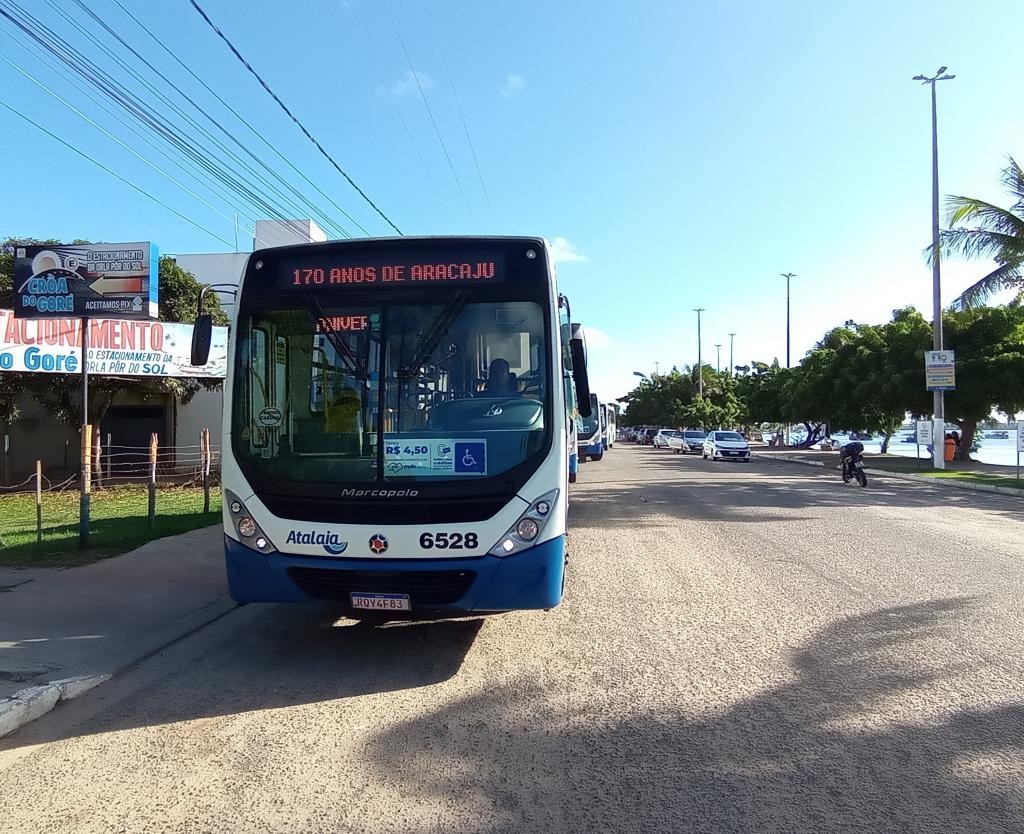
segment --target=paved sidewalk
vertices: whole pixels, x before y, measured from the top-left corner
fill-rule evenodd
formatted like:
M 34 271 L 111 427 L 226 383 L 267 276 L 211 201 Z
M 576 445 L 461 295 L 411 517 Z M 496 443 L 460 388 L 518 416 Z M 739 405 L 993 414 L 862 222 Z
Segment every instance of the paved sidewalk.
M 7 697 L 62 679 L 81 676 L 99 681 L 236 607 L 228 595 L 223 558 L 222 527 L 217 525 L 151 542 L 130 553 L 80 567 L 44 570 L 4 570 L 0 582 L 0 713 Z
M 826 466 L 834 466 L 838 468 L 839 462 L 838 450 L 826 451 L 796 447 L 780 447 L 752 446 L 752 452 L 765 457 L 794 457 L 802 460 L 818 462 Z M 931 469 L 930 461 L 892 454 L 864 453 L 864 459 L 871 467 L 892 472 L 917 474 Z M 1015 479 L 1016 467 L 987 464 L 972 460 L 946 462 L 947 471 L 968 472 L 988 476 Z
M 893 455 L 865 454 L 866 473 L 877 476 L 925 483 L 932 486 L 1008 495 L 1019 498 L 1024 497 L 1024 491 L 1015 477 L 1015 469 L 984 464 L 973 461 L 947 463 L 947 473 L 936 473 L 923 465 L 919 470 L 917 460 Z M 783 462 L 792 462 L 838 470 L 840 466 L 838 451 L 824 451 L 811 449 L 767 447 L 753 447 L 752 452 L 755 457 Z M 955 477 L 955 473 L 964 473 L 967 477 L 963 478 Z

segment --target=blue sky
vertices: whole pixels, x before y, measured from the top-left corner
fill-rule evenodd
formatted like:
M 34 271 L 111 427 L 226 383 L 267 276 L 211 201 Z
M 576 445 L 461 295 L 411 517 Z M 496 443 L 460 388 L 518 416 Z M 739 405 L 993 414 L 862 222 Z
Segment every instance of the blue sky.
M 893 308 L 912 303 L 930 310 L 930 272 L 920 253 L 930 239 L 930 136 L 928 91 L 910 79 L 946 64 L 958 78 L 940 85 L 940 189 L 1006 203 L 997 178 L 1008 154 L 1023 156 L 1024 121 L 1012 75 L 1024 10 L 1019 0 L 828 3 L 795 0 L 691 2 L 472 2 L 461 0 L 389 0 L 412 61 L 407 61 L 384 0 L 308 0 L 287 4 L 265 0 L 202 0 L 202 6 L 352 177 L 406 233 L 538 234 L 558 242 L 560 287 L 571 297 L 575 318 L 590 325 L 593 387 L 605 397 L 622 396 L 636 380 L 631 373 L 696 361 L 696 307 L 704 307 L 704 358 L 713 364 L 718 342 L 726 364 L 730 331 L 735 333 L 735 361 L 785 359 L 784 272 L 793 272 L 793 362 L 829 328 L 847 319 L 882 321 Z M 0 108 L 0 151 L 7 162 L 7 198 L 0 203 L 0 235 L 156 241 L 164 252 L 227 251 L 230 247 L 150 201 Z M 121 0 L 268 140 L 373 235 L 388 228 L 311 146 L 184 0 L 150 3 Z M 189 182 L 218 212 L 172 184 L 0 60 L 2 99 L 220 237 L 233 242 L 237 198 Z M 111 0 L 84 2 L 259 154 L 273 161 L 302 190 L 325 203 L 159 49 Z M 6 21 L 0 21 L 0 53 L 25 68 L 139 152 L 167 164 L 21 44 Z M 121 47 L 98 50 L 44 0 L 19 2 L 103 67 L 122 76 L 109 57 Z M 487 206 L 431 22 L 433 10 L 494 213 Z M 948 262 L 943 273 L 946 300 L 985 272 L 985 264 Z M 463 200 L 411 72 L 417 73 L 465 196 Z M 111 41 L 69 0 L 52 0 L 105 42 Z M 369 58 L 350 15 L 354 16 L 374 58 Z

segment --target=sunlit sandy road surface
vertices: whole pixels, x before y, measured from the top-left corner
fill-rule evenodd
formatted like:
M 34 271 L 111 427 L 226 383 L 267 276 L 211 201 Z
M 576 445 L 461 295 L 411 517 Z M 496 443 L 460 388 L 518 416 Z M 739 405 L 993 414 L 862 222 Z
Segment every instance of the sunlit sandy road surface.
M 259 832 L 1018 832 L 1024 829 L 1024 605 L 1024 511 L 1012 500 L 888 481 L 844 488 L 835 473 L 777 463 L 719 464 L 621 444 L 598 463 L 586 463 L 572 493 L 571 572 L 566 603 L 554 611 L 374 629 L 335 624 L 337 612 L 326 608 L 251 606 L 239 610 L 0 744 L 0 831 Z

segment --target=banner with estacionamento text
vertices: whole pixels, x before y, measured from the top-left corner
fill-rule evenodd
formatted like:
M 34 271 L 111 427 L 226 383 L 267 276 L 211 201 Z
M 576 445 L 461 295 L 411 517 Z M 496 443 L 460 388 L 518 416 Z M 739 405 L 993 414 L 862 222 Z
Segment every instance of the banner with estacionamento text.
M 203 367 L 190 364 L 192 332 L 192 324 L 116 319 L 95 319 L 89 321 L 88 373 L 121 376 L 222 378 L 226 376 L 228 331 L 227 327 L 214 327 L 209 361 Z M 81 319 L 16 319 L 11 310 L 0 310 L 0 372 L 81 373 Z

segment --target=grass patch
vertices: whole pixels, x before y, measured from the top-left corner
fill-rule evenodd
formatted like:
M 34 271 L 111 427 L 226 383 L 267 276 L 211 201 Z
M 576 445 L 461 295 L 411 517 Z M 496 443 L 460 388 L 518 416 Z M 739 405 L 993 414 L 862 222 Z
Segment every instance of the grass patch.
M 35 498 L 30 494 L 0 496 L 0 567 L 30 567 L 79 565 L 127 552 L 149 541 L 220 523 L 221 496 L 219 487 L 211 490 L 211 512 L 203 513 L 203 491 L 201 487 L 162 487 L 157 490 L 155 524 L 151 531 L 148 522 L 148 495 L 145 486 L 103 488 L 92 493 L 89 548 L 83 551 L 78 548 L 79 494 L 74 491 L 43 494 L 43 541 L 37 542 Z
M 948 470 L 931 470 L 920 472 L 925 476 L 937 479 L 956 481 L 962 483 L 980 484 L 1020 489 L 1024 489 L 1024 480 L 1018 480 L 1013 477 L 966 471 Z

